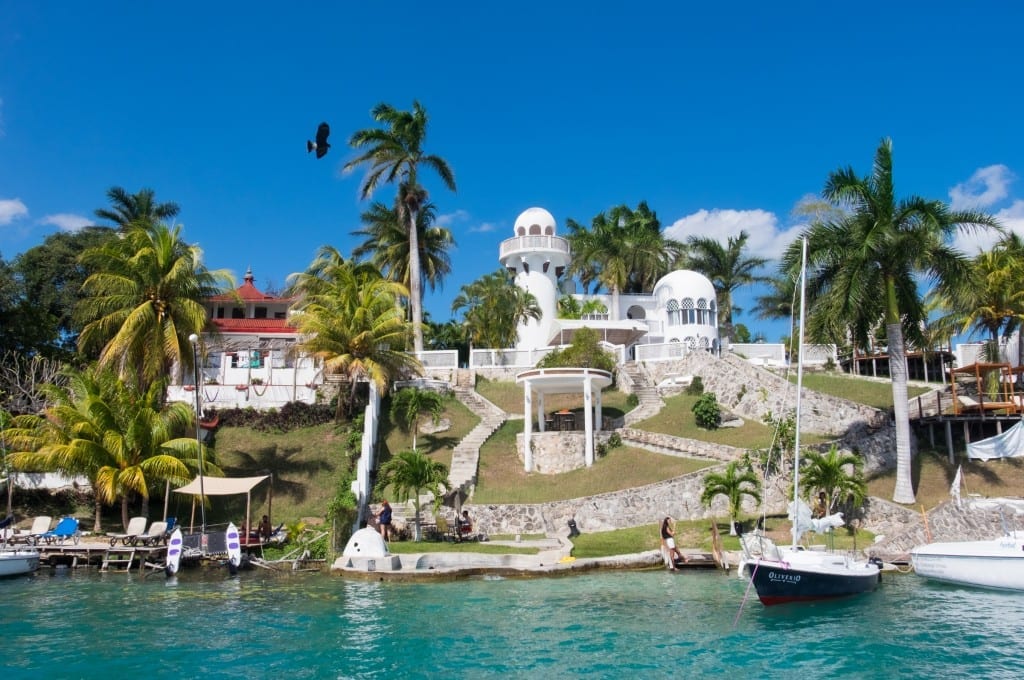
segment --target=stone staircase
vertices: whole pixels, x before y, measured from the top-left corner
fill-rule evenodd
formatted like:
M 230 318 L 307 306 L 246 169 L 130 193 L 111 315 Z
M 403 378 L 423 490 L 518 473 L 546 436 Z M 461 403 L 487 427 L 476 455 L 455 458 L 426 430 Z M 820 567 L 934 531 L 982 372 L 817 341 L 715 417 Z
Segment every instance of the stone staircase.
M 507 413 L 477 393 L 473 388 L 460 385 L 454 389 L 455 397 L 481 419 L 477 426 L 454 448 L 449 473 L 449 488 L 461 490 L 469 496 L 476 482 L 478 469 L 480 447 L 507 418 Z
M 623 426 L 628 426 L 646 419 L 658 413 L 665 405 L 658 392 L 657 388 L 651 385 L 641 367 L 634 360 L 623 364 L 622 369 L 629 377 L 633 386 L 633 392 L 638 398 L 638 406 L 630 412 L 626 413 L 623 419 Z

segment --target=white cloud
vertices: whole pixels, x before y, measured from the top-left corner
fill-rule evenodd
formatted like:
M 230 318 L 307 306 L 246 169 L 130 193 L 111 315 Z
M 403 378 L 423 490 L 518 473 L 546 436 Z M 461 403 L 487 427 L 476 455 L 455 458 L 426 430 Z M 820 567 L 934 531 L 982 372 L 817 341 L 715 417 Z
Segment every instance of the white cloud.
M 0 199 L 0 226 L 9 225 L 17 219 L 24 217 L 28 215 L 28 207 L 19 199 Z
M 457 222 L 464 222 L 468 220 L 470 216 L 469 212 L 465 210 L 459 209 L 452 213 L 448 213 L 436 216 L 435 224 L 443 227 L 450 228 Z
M 748 210 L 716 209 L 708 210 L 702 209 L 697 212 L 677 220 L 665 229 L 665 235 L 684 242 L 689 236 L 709 237 L 723 243 L 729 237 L 737 237 L 741 231 L 746 231 L 749 236 L 747 246 L 750 255 L 772 259 L 779 258 L 801 229 L 801 225 L 783 229 L 774 213 L 760 209 Z
M 953 210 L 977 210 L 987 208 L 1004 199 L 1009 195 L 1008 185 L 1016 178 L 1006 165 L 997 164 L 978 169 L 968 180 L 953 187 L 949 192 L 951 201 L 950 205 Z
M 954 246 L 969 256 L 973 256 L 979 252 L 990 250 L 999 239 L 998 234 L 991 230 L 984 230 L 976 233 L 958 233 L 954 239 Z M 1024 200 L 1013 200 L 1011 205 L 992 214 L 1006 230 L 1015 233 L 1024 238 Z
M 489 222 L 484 222 L 480 224 L 469 228 L 469 232 L 487 233 L 495 231 L 497 229 L 497 225 Z
M 63 231 L 70 232 L 74 232 L 92 224 L 92 221 L 88 218 L 73 214 L 61 213 L 46 216 L 40 220 L 40 224 L 56 226 Z

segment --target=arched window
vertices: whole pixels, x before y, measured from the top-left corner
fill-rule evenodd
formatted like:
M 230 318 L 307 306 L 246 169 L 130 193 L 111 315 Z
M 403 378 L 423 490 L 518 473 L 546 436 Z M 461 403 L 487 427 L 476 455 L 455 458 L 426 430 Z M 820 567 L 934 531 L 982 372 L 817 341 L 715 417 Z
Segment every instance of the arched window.
M 696 341 L 694 337 L 690 336 L 685 338 L 685 342 L 688 350 L 694 350 L 696 347 Z
M 531 225 L 529 231 L 530 235 L 541 235 L 541 228 L 539 224 Z
M 697 302 L 697 319 L 696 323 L 703 325 L 709 325 L 709 322 L 707 306 L 707 301 L 703 298 L 699 298 Z
M 667 306 L 667 322 L 669 326 L 681 325 L 681 316 L 678 302 L 675 300 L 669 300 Z
M 709 347 L 709 341 L 707 337 L 699 337 L 699 345 L 702 350 L 707 350 Z
M 715 301 L 711 300 L 709 307 L 711 315 L 710 324 L 717 329 L 718 325 L 717 306 Z
M 520 236 L 524 236 L 526 233 L 525 227 L 519 226 L 517 229 L 517 235 Z
M 683 320 L 683 324 L 692 324 L 696 323 L 693 299 L 689 298 L 685 298 L 682 300 Z
M 545 227 L 545 235 L 553 235 L 553 227 L 549 225 L 550 226 Z

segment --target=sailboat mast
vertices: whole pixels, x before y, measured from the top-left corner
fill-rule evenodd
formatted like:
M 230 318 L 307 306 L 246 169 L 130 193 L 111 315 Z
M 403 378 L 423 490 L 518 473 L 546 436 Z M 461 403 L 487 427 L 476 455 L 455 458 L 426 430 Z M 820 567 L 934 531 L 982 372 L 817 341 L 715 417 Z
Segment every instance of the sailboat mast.
M 800 434 L 801 430 L 801 410 L 804 357 L 805 301 L 806 293 L 807 240 L 805 236 L 802 242 L 802 256 L 800 274 L 800 306 L 798 336 L 798 351 L 797 384 L 795 406 L 794 469 L 793 476 L 794 481 L 793 492 L 794 509 L 799 501 Z M 796 548 L 797 538 L 797 533 L 793 531 L 793 547 Z

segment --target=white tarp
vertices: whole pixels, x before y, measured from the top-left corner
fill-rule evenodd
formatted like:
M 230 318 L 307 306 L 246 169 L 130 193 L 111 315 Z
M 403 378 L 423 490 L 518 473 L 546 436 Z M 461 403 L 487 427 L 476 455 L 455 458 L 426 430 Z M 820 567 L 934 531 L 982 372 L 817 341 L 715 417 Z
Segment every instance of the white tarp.
M 267 479 L 268 475 L 254 477 L 234 478 L 213 477 L 203 476 L 203 492 L 208 496 L 245 494 L 261 482 Z M 173 491 L 177 493 L 196 495 L 200 495 L 200 482 L 198 477 L 190 483 Z
M 799 541 L 801 536 L 808 531 L 813 531 L 817 533 L 825 533 L 832 529 L 844 526 L 843 514 L 840 512 L 820 518 L 813 518 L 811 508 L 801 500 L 797 500 L 788 504 L 788 518 L 793 522 L 791 532 L 794 537 L 794 542 Z
M 985 461 L 998 458 L 1007 458 L 1024 456 L 1024 420 L 998 435 L 976 442 L 968 443 L 967 448 L 968 458 Z

